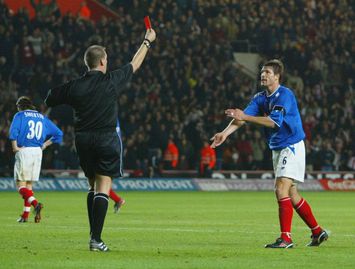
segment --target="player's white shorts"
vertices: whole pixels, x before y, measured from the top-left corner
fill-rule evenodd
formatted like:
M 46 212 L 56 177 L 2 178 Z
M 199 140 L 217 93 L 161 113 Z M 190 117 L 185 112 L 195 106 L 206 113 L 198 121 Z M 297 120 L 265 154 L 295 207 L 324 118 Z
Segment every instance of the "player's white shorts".
M 42 156 L 42 149 L 39 147 L 25 147 L 20 149 L 15 155 L 14 176 L 14 180 L 25 181 L 38 181 L 40 173 L 41 168 Z
M 305 146 L 303 140 L 295 144 L 281 150 L 273 150 L 272 152 L 273 162 L 273 166 L 275 174 L 275 178 L 284 177 L 290 178 L 300 182 L 304 182 L 305 168 Z

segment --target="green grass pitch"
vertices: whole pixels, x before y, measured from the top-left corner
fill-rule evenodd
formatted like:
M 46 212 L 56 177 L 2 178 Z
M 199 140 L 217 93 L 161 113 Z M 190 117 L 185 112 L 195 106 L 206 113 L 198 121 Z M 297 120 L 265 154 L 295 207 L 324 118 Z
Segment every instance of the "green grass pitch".
M 350 192 L 302 193 L 309 202 L 320 224 L 331 232 L 330 239 L 318 248 L 305 247 L 309 240 L 310 232 L 295 212 L 292 232 L 295 245 L 294 249 L 265 249 L 263 244 L 273 242 L 279 234 L 277 207 L 273 193 L 268 192 L 130 192 L 123 194 L 127 202 L 118 215 L 113 213 L 113 204 L 111 200 L 102 237 L 111 250 L 108 254 L 88 251 L 88 226 L 86 212 L 86 192 L 37 192 L 37 198 L 44 203 L 42 223 L 34 224 L 32 212 L 29 223 L 17 223 L 16 220 L 22 209 L 22 200 L 17 193 L 0 193 L 0 269 L 20 268 L 77 268 L 114 268 L 131 269 L 150 268 L 154 269 L 183 268 L 293 268 L 355 268 L 355 194 Z

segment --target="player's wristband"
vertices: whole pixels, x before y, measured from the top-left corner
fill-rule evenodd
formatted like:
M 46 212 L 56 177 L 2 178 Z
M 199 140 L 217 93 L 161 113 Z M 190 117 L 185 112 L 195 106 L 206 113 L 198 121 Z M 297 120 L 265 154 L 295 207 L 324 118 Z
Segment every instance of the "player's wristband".
M 148 39 L 144 39 L 143 44 L 149 49 L 151 47 L 151 43 Z

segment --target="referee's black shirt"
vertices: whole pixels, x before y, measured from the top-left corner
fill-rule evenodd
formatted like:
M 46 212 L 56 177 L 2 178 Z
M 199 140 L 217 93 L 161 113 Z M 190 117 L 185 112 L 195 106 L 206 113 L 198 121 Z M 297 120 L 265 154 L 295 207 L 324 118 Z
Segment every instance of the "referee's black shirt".
M 120 68 L 105 74 L 100 71 L 89 71 L 79 78 L 68 82 L 58 87 L 49 90 L 48 94 L 45 100 L 45 104 L 50 107 L 62 104 L 70 105 L 74 110 L 75 132 L 109 130 L 114 131 L 116 127 L 118 110 L 117 98 L 120 91 L 131 78 L 133 73 L 133 68 L 130 63 Z

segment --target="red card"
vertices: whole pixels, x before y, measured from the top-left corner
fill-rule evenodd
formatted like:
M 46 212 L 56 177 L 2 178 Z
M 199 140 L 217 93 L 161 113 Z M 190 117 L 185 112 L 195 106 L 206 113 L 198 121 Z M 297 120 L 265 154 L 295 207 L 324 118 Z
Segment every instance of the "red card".
M 152 28 L 151 25 L 150 19 L 149 16 L 145 16 L 144 19 L 145 26 L 147 30 Z

